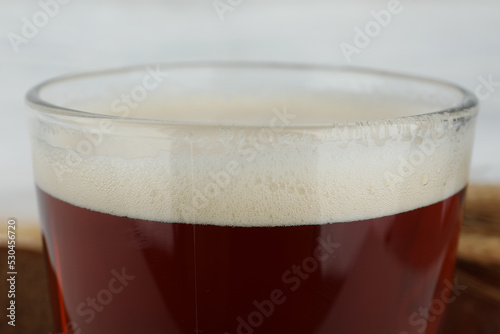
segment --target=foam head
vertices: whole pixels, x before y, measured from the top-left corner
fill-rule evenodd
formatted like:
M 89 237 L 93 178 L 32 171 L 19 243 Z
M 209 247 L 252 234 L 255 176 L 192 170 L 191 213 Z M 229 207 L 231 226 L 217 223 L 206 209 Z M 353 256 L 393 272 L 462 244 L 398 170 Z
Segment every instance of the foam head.
M 369 219 L 411 210 L 440 201 L 458 192 L 466 185 L 473 133 L 474 104 L 464 108 L 465 92 L 443 84 L 398 77 L 385 77 L 375 73 L 336 71 L 336 75 L 322 70 L 285 71 L 285 75 L 270 73 L 268 68 L 235 68 L 221 76 L 222 69 L 172 69 L 154 89 L 136 88 L 145 82 L 153 86 L 149 69 L 110 74 L 102 78 L 85 77 L 86 95 L 71 99 L 60 92 L 77 90 L 75 86 L 56 83 L 37 92 L 42 98 L 72 109 L 83 110 L 101 115 L 96 117 L 59 113 L 50 118 L 40 112 L 32 114 L 33 154 L 36 182 L 42 190 L 66 202 L 89 209 L 116 215 L 157 221 L 242 226 L 276 226 L 333 223 Z M 103 95 L 102 85 L 115 87 Z M 453 107 L 458 109 L 442 112 L 435 111 Z

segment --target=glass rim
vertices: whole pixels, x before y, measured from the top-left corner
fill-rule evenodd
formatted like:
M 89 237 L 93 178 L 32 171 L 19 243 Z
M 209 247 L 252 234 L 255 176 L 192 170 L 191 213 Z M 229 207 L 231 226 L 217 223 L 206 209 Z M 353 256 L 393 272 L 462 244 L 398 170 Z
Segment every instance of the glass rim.
M 349 121 L 332 121 L 317 123 L 295 123 L 284 125 L 285 128 L 311 127 L 330 127 L 337 124 L 362 124 L 366 125 L 377 124 L 384 121 L 393 121 L 406 122 L 412 120 L 422 120 L 423 116 L 427 117 L 448 114 L 454 114 L 457 118 L 476 115 L 479 102 L 475 94 L 459 85 L 440 79 L 357 66 L 330 65 L 282 62 L 218 61 L 206 61 L 202 62 L 169 62 L 151 63 L 75 73 L 58 76 L 41 82 L 27 91 L 25 98 L 27 105 L 40 114 L 50 116 L 66 116 L 72 118 L 85 118 L 136 123 L 149 123 L 180 126 L 184 125 L 209 127 L 214 126 L 262 127 L 262 124 L 241 124 L 230 122 L 182 121 L 131 117 L 105 114 L 70 108 L 55 104 L 43 99 L 40 94 L 43 89 L 52 85 L 93 77 L 103 77 L 107 75 L 131 73 L 136 71 L 143 70 L 145 66 L 160 66 L 162 70 L 187 69 L 228 69 L 232 68 L 241 69 L 258 69 L 308 71 L 324 71 L 322 72 L 363 74 L 381 78 L 388 77 L 394 79 L 404 80 L 408 82 L 418 82 L 429 85 L 440 86 L 461 93 L 461 99 L 457 97 L 457 104 L 450 107 L 428 112 L 389 118 L 383 118 Z M 365 93 L 359 93 L 360 97 Z

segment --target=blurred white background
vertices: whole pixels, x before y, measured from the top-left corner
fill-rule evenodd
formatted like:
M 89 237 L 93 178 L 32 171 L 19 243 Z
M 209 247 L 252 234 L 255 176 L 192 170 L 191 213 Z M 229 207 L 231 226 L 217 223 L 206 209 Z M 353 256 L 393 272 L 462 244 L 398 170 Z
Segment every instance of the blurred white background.
M 55 0 L 3 0 L 0 6 L 0 218 L 15 217 L 20 221 L 36 222 L 37 216 L 28 134 L 26 129 L 24 95 L 31 86 L 51 77 L 72 72 L 164 61 L 219 60 L 264 60 L 362 66 L 434 77 L 454 82 L 481 94 L 481 111 L 471 172 L 471 182 L 500 183 L 500 40 L 500 1 L 486 1 L 374 0 L 370 1 L 266 0 L 143 0 L 139 1 Z M 373 32 L 368 45 L 359 48 L 349 62 L 339 47 L 343 42 L 355 46 L 356 28 L 363 29 L 379 15 L 390 8 L 396 8 L 389 18 Z

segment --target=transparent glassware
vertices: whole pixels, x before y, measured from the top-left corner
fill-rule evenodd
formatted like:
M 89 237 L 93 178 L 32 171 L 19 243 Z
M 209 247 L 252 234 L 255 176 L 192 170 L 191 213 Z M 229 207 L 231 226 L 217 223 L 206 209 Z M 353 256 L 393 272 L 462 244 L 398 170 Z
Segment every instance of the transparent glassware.
M 300 65 L 242 63 L 152 64 L 151 65 L 55 78 L 32 89 L 27 95 L 35 177 L 39 199 L 44 243 L 57 331 L 92 333 L 368 333 L 435 333 L 447 305 L 454 300 L 453 277 L 464 193 L 467 183 L 478 101 L 472 94 L 455 85 L 428 79 L 362 69 Z M 421 309 L 428 309 L 428 317 L 421 316 Z

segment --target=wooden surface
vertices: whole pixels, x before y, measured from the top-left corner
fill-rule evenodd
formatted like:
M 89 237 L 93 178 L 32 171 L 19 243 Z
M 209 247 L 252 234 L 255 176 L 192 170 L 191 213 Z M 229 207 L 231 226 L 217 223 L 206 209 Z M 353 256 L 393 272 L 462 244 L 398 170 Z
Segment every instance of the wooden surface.
M 16 327 L 8 326 L 3 310 L 0 313 L 3 317 L 0 320 L 0 334 L 57 334 L 52 329 L 52 317 L 48 291 L 48 285 L 44 262 L 41 250 L 21 249 L 17 249 L 16 254 L 16 269 L 18 274 L 16 278 Z M 2 276 L 0 283 L 0 304 L 2 308 L 7 305 L 7 288 L 6 281 Z M 7 272 L 4 257 L 1 257 L 0 268 L 2 273 Z M 7 250 L 0 246 L 0 254 L 6 254 Z
M 450 334 L 495 334 L 500 333 L 500 186 L 486 185 L 473 185 L 468 188 L 465 212 L 465 216 L 460 237 L 457 268 L 457 276 L 460 284 L 468 287 L 456 302 L 451 304 L 443 328 L 443 333 Z
M 440 332 L 442 334 L 500 334 L 500 186 L 483 186 L 471 185 L 467 194 L 465 217 L 459 244 L 457 270 L 458 283 L 467 287 L 459 297 L 450 305 Z M 16 297 L 17 315 L 15 328 L 7 325 L 5 319 L 0 320 L 0 334 L 18 333 L 27 334 L 54 333 L 51 329 L 50 307 L 45 269 L 43 261 L 40 233 L 33 224 L 25 225 L 18 222 L 19 230 L 18 247 L 16 256 L 18 276 Z M 0 282 L 0 305 L 6 305 L 7 300 L 5 279 Z M 0 235 L 0 254 L 6 254 L 5 243 L 5 235 Z M 6 272 L 6 261 L 0 261 L 0 272 Z

